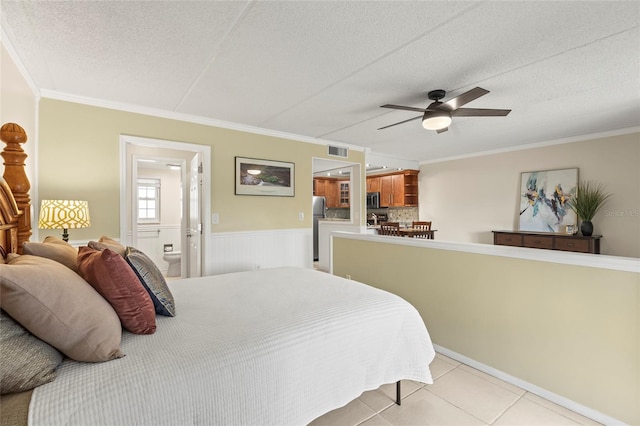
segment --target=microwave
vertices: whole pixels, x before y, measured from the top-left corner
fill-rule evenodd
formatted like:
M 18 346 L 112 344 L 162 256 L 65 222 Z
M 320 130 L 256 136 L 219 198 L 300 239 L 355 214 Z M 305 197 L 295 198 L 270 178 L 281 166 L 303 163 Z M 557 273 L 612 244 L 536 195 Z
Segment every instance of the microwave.
M 380 198 L 380 193 L 378 192 L 368 192 L 366 195 L 366 208 L 369 209 L 375 209 L 380 208 L 379 202 Z

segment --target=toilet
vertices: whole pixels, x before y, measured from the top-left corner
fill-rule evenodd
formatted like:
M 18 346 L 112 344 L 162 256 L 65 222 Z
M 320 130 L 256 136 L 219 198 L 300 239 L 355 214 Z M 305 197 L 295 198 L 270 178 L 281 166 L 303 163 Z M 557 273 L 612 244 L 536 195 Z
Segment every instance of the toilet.
M 172 252 L 164 252 L 163 258 L 168 264 L 167 277 L 177 277 L 181 276 L 181 251 L 174 251 Z

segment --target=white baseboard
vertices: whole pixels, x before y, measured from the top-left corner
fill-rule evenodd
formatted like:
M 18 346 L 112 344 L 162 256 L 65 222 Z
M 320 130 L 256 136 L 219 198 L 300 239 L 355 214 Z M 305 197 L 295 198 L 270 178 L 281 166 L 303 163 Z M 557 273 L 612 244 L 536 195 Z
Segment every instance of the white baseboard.
M 438 345 L 434 345 L 435 350 L 439 353 L 506 382 L 514 385 L 563 407 L 603 424 L 608 425 L 625 425 L 625 423 L 591 408 L 587 407 L 567 398 L 549 391 L 499 370 Z

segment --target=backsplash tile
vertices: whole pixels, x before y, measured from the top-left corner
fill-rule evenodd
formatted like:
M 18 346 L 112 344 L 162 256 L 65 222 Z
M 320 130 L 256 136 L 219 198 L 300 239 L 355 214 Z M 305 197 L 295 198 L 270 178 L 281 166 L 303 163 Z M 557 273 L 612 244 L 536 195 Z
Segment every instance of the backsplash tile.
M 390 208 L 372 209 L 367 209 L 367 218 L 369 218 L 371 213 L 374 213 L 378 215 L 387 215 L 387 221 L 394 222 L 398 222 L 402 225 L 411 224 L 411 222 L 419 220 L 418 215 L 418 207 L 388 207 Z

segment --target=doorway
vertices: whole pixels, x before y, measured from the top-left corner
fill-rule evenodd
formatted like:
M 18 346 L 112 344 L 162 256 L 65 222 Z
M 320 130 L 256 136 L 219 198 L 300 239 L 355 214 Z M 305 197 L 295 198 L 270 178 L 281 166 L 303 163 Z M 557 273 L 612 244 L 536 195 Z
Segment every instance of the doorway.
M 322 259 L 323 253 L 321 239 L 327 239 L 326 235 L 320 235 L 319 221 L 331 219 L 334 226 L 349 226 L 349 229 L 343 229 L 349 231 L 359 227 L 361 219 L 362 201 L 363 196 L 361 189 L 361 165 L 357 163 L 321 158 L 312 158 L 312 178 L 326 181 L 318 187 L 324 187 L 325 191 L 319 190 L 314 179 L 313 186 L 314 190 L 312 200 L 313 222 L 313 255 L 314 267 L 318 267 L 317 262 L 323 263 Z M 333 195 L 326 191 L 328 186 L 332 187 Z M 347 203 L 343 203 L 346 188 Z M 329 198 L 334 198 L 333 203 Z
M 170 277 L 196 277 L 206 274 L 203 258 L 207 250 L 208 221 L 204 220 L 210 213 L 209 188 L 210 164 L 210 147 L 185 143 L 128 136 L 121 136 L 120 240 L 123 244 L 135 247 L 147 254 L 164 274 Z

